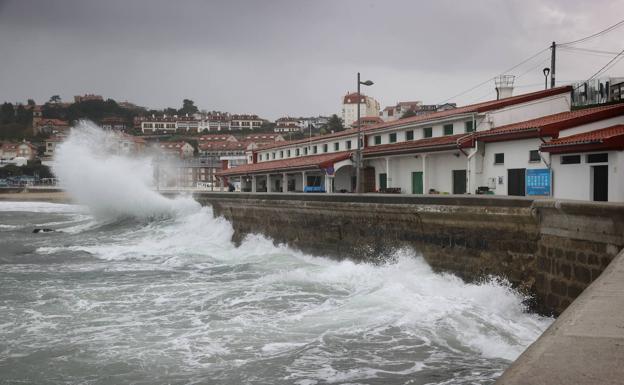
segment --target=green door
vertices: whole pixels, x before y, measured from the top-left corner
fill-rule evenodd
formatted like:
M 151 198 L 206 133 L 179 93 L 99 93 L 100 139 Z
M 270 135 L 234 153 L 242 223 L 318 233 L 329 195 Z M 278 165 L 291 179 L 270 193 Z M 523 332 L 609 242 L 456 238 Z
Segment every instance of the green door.
M 379 182 L 380 190 L 385 190 L 387 187 L 387 174 L 385 173 L 380 173 L 379 176 Z
M 423 172 L 412 172 L 412 193 L 415 194 L 423 194 Z

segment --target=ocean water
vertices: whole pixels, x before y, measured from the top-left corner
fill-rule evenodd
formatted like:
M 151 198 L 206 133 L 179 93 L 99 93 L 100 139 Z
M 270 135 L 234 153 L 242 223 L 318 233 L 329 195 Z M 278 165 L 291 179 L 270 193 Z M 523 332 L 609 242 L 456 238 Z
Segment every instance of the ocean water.
M 80 205 L 22 202 L 0 202 L 0 384 L 490 384 L 553 320 L 524 312 L 522 297 L 503 282 L 492 281 L 469 285 L 453 275 L 433 273 L 416 250 L 399 250 L 392 262 L 380 265 L 360 264 L 307 255 L 259 235 L 249 235 L 238 248 L 231 241 L 232 227 L 224 218 L 215 218 L 210 207 L 202 207 L 190 198 L 166 199 L 150 190 L 148 160 L 126 159 L 110 151 L 81 153 L 84 147 L 100 145 L 108 138 L 86 123 L 60 148 L 55 170 Z M 32 229 L 44 227 L 57 231 L 33 234 Z

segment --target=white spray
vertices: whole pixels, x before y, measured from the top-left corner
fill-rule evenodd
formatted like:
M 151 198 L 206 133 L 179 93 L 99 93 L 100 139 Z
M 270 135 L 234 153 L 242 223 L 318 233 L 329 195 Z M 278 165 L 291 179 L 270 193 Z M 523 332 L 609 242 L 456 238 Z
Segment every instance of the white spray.
M 171 215 L 177 213 L 199 210 L 199 205 L 190 198 L 167 199 L 152 189 L 153 170 L 151 159 L 147 157 L 131 157 L 119 153 L 119 138 L 117 134 L 103 131 L 91 122 L 81 121 L 71 132 L 67 140 L 57 147 L 53 171 L 60 180 L 64 188 L 77 203 L 88 206 L 97 217 L 109 219 L 124 216 L 131 216 L 140 218 Z

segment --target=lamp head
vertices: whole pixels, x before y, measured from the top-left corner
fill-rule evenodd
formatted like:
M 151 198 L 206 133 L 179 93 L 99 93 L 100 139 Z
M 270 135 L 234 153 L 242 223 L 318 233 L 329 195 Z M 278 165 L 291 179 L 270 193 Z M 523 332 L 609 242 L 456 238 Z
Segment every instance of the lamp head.
M 544 76 L 548 76 L 548 75 L 550 72 L 550 68 L 546 67 L 544 68 L 543 69 Z
M 360 82 L 360 84 L 368 86 L 370 86 L 374 84 L 371 80 L 367 80 L 363 82 Z

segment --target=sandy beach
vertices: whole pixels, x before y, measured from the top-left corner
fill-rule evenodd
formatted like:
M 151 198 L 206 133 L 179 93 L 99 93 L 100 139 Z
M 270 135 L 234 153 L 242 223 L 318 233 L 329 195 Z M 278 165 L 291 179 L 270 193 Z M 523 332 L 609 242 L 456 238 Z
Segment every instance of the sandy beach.
M 33 191 L 29 192 L 20 192 L 0 193 L 0 201 L 40 201 L 56 203 L 71 203 L 71 200 L 66 192 L 62 191 L 50 191 L 40 192 Z

